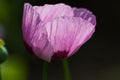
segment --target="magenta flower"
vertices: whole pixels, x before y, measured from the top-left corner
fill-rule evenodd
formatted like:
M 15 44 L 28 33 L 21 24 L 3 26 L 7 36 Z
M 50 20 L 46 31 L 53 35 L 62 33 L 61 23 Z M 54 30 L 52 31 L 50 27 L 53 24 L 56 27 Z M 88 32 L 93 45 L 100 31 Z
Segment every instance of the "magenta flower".
M 50 62 L 52 58 L 53 59 L 55 58 L 59 59 L 63 58 L 67 58 L 74 54 L 86 41 L 90 39 L 95 30 L 96 20 L 95 16 L 88 10 L 84 8 L 72 8 L 69 6 L 62 3 L 57 4 L 55 5 L 51 5 L 47 4 L 43 6 L 33 6 L 28 3 L 25 3 L 24 7 L 23 22 L 22 26 L 24 41 L 34 53 L 35 54 L 42 59 L 47 61 Z

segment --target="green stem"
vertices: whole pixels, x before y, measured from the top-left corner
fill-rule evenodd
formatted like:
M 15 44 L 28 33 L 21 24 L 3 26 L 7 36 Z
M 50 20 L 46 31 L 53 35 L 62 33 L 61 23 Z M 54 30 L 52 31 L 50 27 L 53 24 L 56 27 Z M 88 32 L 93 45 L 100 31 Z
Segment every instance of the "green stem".
M 70 77 L 69 65 L 67 61 L 67 59 L 63 59 L 62 61 L 63 67 L 64 72 L 65 80 L 71 80 Z
M 43 63 L 43 67 L 42 76 L 42 80 L 47 80 L 47 74 L 48 62 L 44 61 Z
M 2 80 L 1 68 L 1 64 L 0 67 L 0 80 Z

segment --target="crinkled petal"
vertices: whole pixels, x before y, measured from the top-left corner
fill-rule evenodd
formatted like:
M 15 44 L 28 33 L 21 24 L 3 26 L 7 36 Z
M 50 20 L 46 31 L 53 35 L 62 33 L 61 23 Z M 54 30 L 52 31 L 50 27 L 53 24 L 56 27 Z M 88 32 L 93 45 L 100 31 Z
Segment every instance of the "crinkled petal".
M 87 20 L 93 24 L 94 25 L 96 25 L 96 18 L 92 13 L 92 12 L 84 8 L 73 8 L 74 16 L 77 17 L 81 17 L 83 19 Z
M 37 56 L 46 61 L 50 62 L 53 55 L 53 49 L 50 42 L 49 42 L 47 34 L 45 27 L 38 27 L 33 36 L 33 38 L 31 42 L 32 42 L 32 47 L 33 51 Z M 40 26 L 41 26 L 41 24 L 37 25 Z
M 51 22 L 48 22 L 45 26 L 47 30 L 49 40 L 51 43 L 53 47 L 55 53 L 58 54 L 55 52 L 68 52 L 67 56 L 65 57 L 68 57 L 72 55 L 73 53 L 74 55 L 75 50 L 76 50 L 82 46 L 84 42 L 85 43 L 92 35 L 95 27 L 96 26 L 92 24 L 88 21 L 78 17 L 64 17 L 56 19 Z
M 56 18 L 64 16 L 73 16 L 73 11 L 71 7 L 62 3 L 58 3 L 60 4 L 52 5 L 47 4 L 43 6 L 34 6 L 34 10 L 39 13 L 41 20 L 45 22 L 50 21 Z
M 41 22 L 39 17 L 38 13 L 36 13 L 30 4 L 26 3 L 24 6 L 23 20 L 22 26 L 23 34 L 24 39 L 26 43 L 30 46 L 32 45 L 31 41 L 35 32 L 37 28 L 36 26 Z

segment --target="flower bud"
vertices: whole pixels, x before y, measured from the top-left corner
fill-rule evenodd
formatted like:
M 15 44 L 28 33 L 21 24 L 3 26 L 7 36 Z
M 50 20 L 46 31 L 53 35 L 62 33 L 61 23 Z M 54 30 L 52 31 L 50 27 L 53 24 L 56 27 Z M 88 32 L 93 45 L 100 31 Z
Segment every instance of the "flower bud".
M 5 44 L 3 40 L 0 39 L 0 64 L 5 61 L 8 55 L 7 49 L 4 47 L 4 43 Z

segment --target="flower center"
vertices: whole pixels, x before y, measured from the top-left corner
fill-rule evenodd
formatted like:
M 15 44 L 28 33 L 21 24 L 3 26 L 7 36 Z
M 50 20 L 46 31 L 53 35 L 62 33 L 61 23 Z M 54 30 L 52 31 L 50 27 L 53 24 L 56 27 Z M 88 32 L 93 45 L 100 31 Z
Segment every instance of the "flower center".
M 66 58 L 69 52 L 64 50 L 65 51 L 59 51 L 55 52 L 53 56 L 51 57 L 54 59 L 61 59 Z

